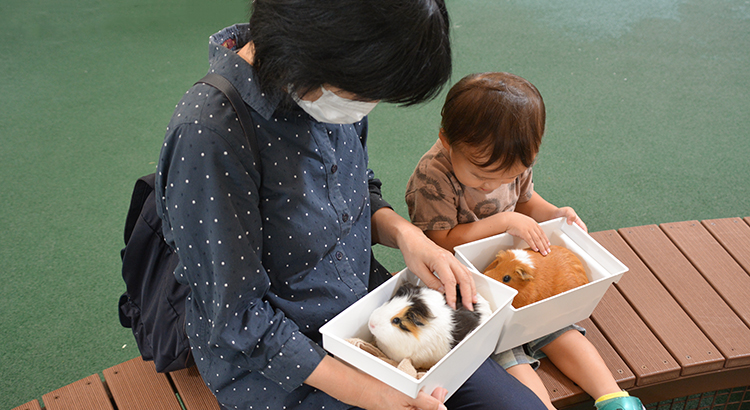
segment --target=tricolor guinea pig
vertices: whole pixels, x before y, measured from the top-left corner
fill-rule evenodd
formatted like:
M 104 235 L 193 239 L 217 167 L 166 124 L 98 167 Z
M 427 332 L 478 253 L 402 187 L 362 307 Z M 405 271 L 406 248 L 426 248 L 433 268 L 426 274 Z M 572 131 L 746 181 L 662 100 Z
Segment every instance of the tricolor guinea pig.
M 519 291 L 512 304 L 516 309 L 588 283 L 588 281 L 583 264 L 575 254 L 566 248 L 559 246 L 551 246 L 549 253 L 545 256 L 529 249 L 515 249 L 500 251 L 493 262 L 485 269 L 484 274 Z
M 398 362 L 408 357 L 416 369 L 426 369 L 432 367 L 469 333 L 490 317 L 492 311 L 487 301 L 479 295 L 473 312 L 465 308 L 462 304 L 459 291 L 456 311 L 447 305 L 444 295 L 437 291 L 426 287 L 419 287 L 409 283 L 403 283 L 389 301 L 372 312 L 369 321 L 369 329 L 375 337 L 378 348 L 390 358 Z

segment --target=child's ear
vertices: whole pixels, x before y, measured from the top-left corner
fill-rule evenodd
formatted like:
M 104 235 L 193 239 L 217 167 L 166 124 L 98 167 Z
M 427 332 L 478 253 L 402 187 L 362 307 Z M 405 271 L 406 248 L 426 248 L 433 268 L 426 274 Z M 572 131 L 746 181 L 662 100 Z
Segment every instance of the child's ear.
M 450 151 L 450 145 L 444 133 L 444 130 L 441 128 L 439 132 L 439 138 L 443 146 L 446 150 Z

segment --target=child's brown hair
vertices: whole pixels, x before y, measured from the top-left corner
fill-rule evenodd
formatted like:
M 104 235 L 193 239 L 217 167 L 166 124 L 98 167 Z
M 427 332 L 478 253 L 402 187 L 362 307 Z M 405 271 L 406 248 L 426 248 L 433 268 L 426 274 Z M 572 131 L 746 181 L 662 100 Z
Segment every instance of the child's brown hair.
M 486 153 L 490 155 L 466 155 L 474 164 L 482 168 L 493 166 L 495 170 L 509 169 L 519 162 L 531 168 L 538 153 L 545 127 L 546 114 L 543 100 L 537 88 L 526 80 L 513 74 L 498 72 L 473 74 L 465 77 L 453 86 L 448 93 L 442 111 L 441 131 L 451 146 L 459 150 L 469 149 L 474 153 Z

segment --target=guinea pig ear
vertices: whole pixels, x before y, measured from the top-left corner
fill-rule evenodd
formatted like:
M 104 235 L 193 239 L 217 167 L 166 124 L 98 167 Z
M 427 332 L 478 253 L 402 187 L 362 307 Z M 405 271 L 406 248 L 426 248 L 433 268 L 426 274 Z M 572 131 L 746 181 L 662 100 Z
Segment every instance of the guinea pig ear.
M 516 272 L 522 280 L 527 281 L 534 279 L 533 275 L 527 272 L 526 271 L 523 267 L 517 267 Z
M 497 253 L 495 258 L 485 270 L 484 272 L 487 272 L 497 267 L 503 257 L 507 251 L 506 250 L 502 250 Z
M 499 263 L 499 259 L 495 259 L 485 270 L 484 272 L 487 272 L 491 270 L 496 268 Z

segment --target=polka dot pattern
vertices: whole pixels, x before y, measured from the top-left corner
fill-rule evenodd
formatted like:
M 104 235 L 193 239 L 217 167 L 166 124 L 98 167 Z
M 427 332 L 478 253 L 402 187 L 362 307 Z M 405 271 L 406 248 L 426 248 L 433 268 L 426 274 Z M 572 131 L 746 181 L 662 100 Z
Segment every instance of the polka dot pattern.
M 367 121 L 349 125 L 320 124 L 301 110 L 276 110 L 280 99 L 262 94 L 250 65 L 220 44 L 230 37 L 237 37 L 239 45 L 247 42 L 247 25 L 236 25 L 211 37 L 209 48 L 211 70 L 231 80 L 250 107 L 260 151 L 262 172 L 258 174 L 249 145 L 231 106 L 222 93 L 202 83 L 189 89 L 177 106 L 167 132 L 158 167 L 157 180 L 158 205 L 164 222 L 166 240 L 177 250 L 181 261 L 175 273 L 178 281 L 190 285 L 192 292 L 187 304 L 186 329 L 201 375 L 225 408 L 246 409 L 330 409 L 349 408 L 334 399 L 302 384 L 325 354 L 320 345 L 319 327 L 367 293 L 370 255 L 370 189 L 377 183 L 367 165 Z

